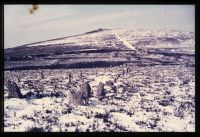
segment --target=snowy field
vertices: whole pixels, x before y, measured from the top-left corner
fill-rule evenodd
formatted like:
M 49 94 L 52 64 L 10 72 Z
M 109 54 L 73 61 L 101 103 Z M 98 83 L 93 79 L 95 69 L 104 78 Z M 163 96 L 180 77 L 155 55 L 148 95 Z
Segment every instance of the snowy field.
M 18 131 L 27 131 L 35 127 L 42 129 L 43 131 L 58 132 L 70 132 L 79 131 L 83 132 L 88 131 L 92 132 L 97 131 L 102 131 L 109 132 L 113 131 L 118 132 L 149 132 L 172 131 L 176 132 L 195 131 L 195 75 L 194 68 L 177 65 L 178 66 L 155 66 L 139 67 L 129 65 L 130 70 L 123 73 L 123 68 L 127 68 L 125 66 L 109 68 L 95 69 L 85 69 L 79 70 L 75 69 L 63 70 L 33 70 L 5 72 L 5 76 L 12 77 L 10 76 L 21 78 L 17 83 L 21 90 L 22 94 L 26 94 L 32 89 L 28 87 L 27 81 L 31 81 L 36 85 L 43 86 L 43 93 L 44 97 L 40 98 L 21 99 L 15 98 L 7 98 L 7 90 L 5 85 L 4 100 L 4 130 L 9 132 Z M 88 81 L 92 89 L 92 96 L 89 100 L 88 105 L 74 105 L 70 103 L 68 94 L 70 90 L 79 91 L 80 84 L 84 81 Z M 99 81 L 105 83 L 109 80 L 113 82 L 113 85 L 106 84 L 105 89 L 106 93 L 104 98 L 101 100 L 95 95 Z M 68 85 L 68 73 L 73 73 L 72 82 Z M 43 72 L 44 78 L 41 78 L 41 72 Z M 80 79 L 80 72 L 82 72 L 82 76 Z M 120 75 L 116 81 L 115 78 L 119 75 Z M 58 85 L 55 89 L 54 85 Z

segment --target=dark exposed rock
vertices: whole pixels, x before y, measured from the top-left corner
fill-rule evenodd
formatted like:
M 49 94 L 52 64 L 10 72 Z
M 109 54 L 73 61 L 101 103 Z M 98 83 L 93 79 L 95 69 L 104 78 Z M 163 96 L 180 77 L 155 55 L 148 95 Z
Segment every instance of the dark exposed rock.
M 18 83 L 21 81 L 19 77 L 17 77 Z
M 52 113 L 52 111 L 50 110 L 46 110 L 46 113 Z
M 30 91 L 31 92 L 29 92 L 25 95 L 26 99 L 32 99 L 35 95 L 36 97 L 35 93 L 34 93 Z
M 82 71 L 80 71 L 80 73 L 79 78 L 82 79 Z
M 97 94 L 95 95 L 100 96 L 104 96 L 105 94 L 104 88 L 104 84 L 101 82 L 100 81 L 97 89 Z
M 82 94 L 81 95 L 81 99 L 87 100 L 87 99 L 91 97 L 91 86 L 87 83 L 83 83 L 80 88 Z
M 130 72 L 130 68 L 126 68 L 126 72 L 129 73 Z
M 114 82 L 116 83 L 117 82 L 117 78 L 118 77 L 114 78 Z
M 77 128 L 76 127 L 75 132 L 79 132 L 79 129 Z
M 44 75 L 42 71 L 41 74 L 41 79 L 44 79 Z
M 24 98 L 24 97 L 21 93 L 20 89 L 19 88 L 15 82 L 9 80 L 7 83 L 8 93 L 8 97 L 11 98 Z
M 122 69 L 122 75 L 126 74 L 125 73 L 124 69 Z
M 106 81 L 106 85 L 109 86 L 113 86 L 115 84 L 113 82 L 109 80 L 110 81 Z
M 72 91 L 71 93 L 70 91 L 69 98 L 69 104 L 78 105 L 83 105 L 83 100 L 81 98 L 81 93 Z
M 68 75 L 68 82 L 70 83 L 72 78 L 72 74 L 70 72 Z

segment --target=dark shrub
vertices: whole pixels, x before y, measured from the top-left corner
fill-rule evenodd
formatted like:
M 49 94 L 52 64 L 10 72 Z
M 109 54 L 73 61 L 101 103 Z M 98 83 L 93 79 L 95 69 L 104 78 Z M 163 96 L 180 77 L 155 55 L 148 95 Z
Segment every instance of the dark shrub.
M 27 133 L 28 132 L 44 132 L 44 129 L 42 128 L 35 127 L 28 129 Z

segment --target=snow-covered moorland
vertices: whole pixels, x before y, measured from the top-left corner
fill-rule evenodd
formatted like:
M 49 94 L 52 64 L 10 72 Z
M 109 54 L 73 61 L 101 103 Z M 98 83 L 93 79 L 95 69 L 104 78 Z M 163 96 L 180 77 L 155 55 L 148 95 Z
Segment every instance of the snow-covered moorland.
M 111 132 L 195 132 L 195 87 L 194 34 L 190 32 L 185 32 L 170 30 L 161 30 L 157 31 L 147 30 L 128 30 L 121 29 L 117 30 L 108 30 L 96 33 L 91 33 L 75 37 L 65 38 L 59 40 L 43 42 L 38 44 L 41 46 L 57 44 L 73 44 L 86 47 L 90 44 L 98 47 L 109 46 L 121 48 L 116 51 L 102 53 L 90 52 L 86 53 L 82 52 L 78 53 L 57 55 L 38 58 L 35 54 L 34 59 L 28 60 L 6 61 L 5 63 L 8 70 L 4 71 L 4 131 L 9 132 L 35 132 L 94 132 L 98 131 Z M 19 88 L 23 97 L 21 98 L 15 98 L 9 97 L 9 87 L 6 80 L 14 81 Z M 78 96 L 85 90 L 82 83 L 87 83 L 91 88 L 91 92 L 90 97 L 85 100 Z M 59 66 L 68 64 L 72 68 L 58 68 Z M 81 68 L 73 68 L 78 63 L 83 63 Z M 37 44 L 29 44 L 28 49 L 30 52 L 30 47 L 37 47 Z M 24 66 L 28 66 L 29 70 L 24 70 L 19 68 Z M 57 68 L 47 68 L 52 65 L 56 65 Z M 39 67 L 45 64 L 47 69 Z M 83 66 L 89 64 L 92 66 L 88 68 Z M 18 71 L 9 69 L 18 67 Z M 37 66 L 37 69 L 30 69 L 33 66 Z M 106 40 L 107 35 L 112 39 Z M 109 66 L 109 62 L 114 64 Z
M 93 95 L 89 100 L 88 105 L 81 105 L 75 106 L 69 103 L 68 91 L 73 90 L 78 91 L 82 80 L 79 79 L 79 70 L 44 70 L 19 71 L 21 72 L 14 71 L 12 75 L 18 75 L 18 77 L 22 77 L 18 84 L 21 88 L 22 94 L 29 92 L 26 81 L 31 80 L 35 84 L 39 83 L 44 85 L 43 93 L 45 97 L 29 99 L 7 98 L 7 91 L 5 88 L 4 108 L 5 112 L 4 117 L 4 131 L 26 131 L 31 128 L 36 127 L 41 128 L 45 131 L 58 131 L 56 132 L 74 131 L 128 131 L 194 131 L 195 127 L 195 107 L 194 76 L 194 68 L 175 66 L 156 66 L 140 67 L 130 66 L 131 70 L 123 75 L 119 67 L 115 68 L 99 69 L 82 70 L 82 77 L 83 81 L 88 81 L 92 88 Z M 109 80 L 113 81 L 114 85 L 105 85 L 106 95 L 101 101 L 94 94 L 99 82 L 103 82 L 104 83 Z M 68 75 L 66 74 L 70 72 L 74 71 L 71 86 L 68 82 Z M 44 72 L 44 79 L 40 79 L 40 72 Z M 114 83 L 114 79 L 118 74 L 122 74 L 118 78 Z M 52 92 L 58 93 L 58 96 L 52 96 Z M 57 84 L 57 88 L 55 90 L 53 84 Z

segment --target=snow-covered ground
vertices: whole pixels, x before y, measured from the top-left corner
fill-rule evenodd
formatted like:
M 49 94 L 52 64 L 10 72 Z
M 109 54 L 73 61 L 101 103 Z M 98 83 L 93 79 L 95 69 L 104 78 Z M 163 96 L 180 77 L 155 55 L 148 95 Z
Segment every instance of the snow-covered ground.
M 128 48 L 134 50 L 136 49 L 132 46 L 134 45 L 131 45 L 128 41 L 123 39 L 116 33 L 115 32 L 115 37 L 116 35 L 117 39 L 120 39 L 118 40 L 123 42 L 123 46 L 124 45 Z
M 88 50 L 93 50 L 99 47 L 112 47 L 124 50 L 118 51 L 98 53 L 65 54 L 32 60 L 18 61 L 6 61 L 5 65 L 17 67 L 55 65 L 69 65 L 84 62 L 88 65 L 94 63 L 97 67 L 102 60 L 101 64 L 109 62 L 105 68 L 97 68 L 55 69 L 18 70 L 8 71 L 4 71 L 5 80 L 10 79 L 16 82 L 20 89 L 23 95 L 35 90 L 29 86 L 31 83 L 40 90 L 41 98 L 20 99 L 16 98 L 8 98 L 8 90 L 5 82 L 4 87 L 4 131 L 9 132 L 13 132 L 17 131 L 24 132 L 32 130 L 36 128 L 45 132 L 70 132 L 79 131 L 83 132 L 87 131 L 91 132 L 100 131 L 109 132 L 113 131 L 118 132 L 195 132 L 195 70 L 194 33 L 174 30 L 145 30 L 139 29 L 135 30 L 129 29 L 114 29 L 93 33 L 43 42 L 27 45 L 28 47 L 43 46 L 48 45 L 57 46 L 56 44 L 66 46 L 71 46 L 76 45 L 86 47 L 92 44 L 92 48 L 81 49 L 81 51 Z M 78 105 L 72 102 L 70 92 L 79 92 L 83 82 L 88 82 L 92 90 L 92 96 L 89 100 L 88 105 Z M 100 99 L 95 95 L 98 88 L 99 82 L 105 83 L 105 97 Z M 108 64 L 112 62 L 120 62 L 117 66 Z M 69 84 L 69 74 L 73 76 Z M 114 85 L 108 83 L 112 81 Z
M 80 70 L 31 70 L 21 71 L 5 72 L 6 77 L 7 76 L 11 75 L 22 78 L 20 82 L 18 82 L 23 94 L 29 92 L 26 81 L 31 80 L 35 83 L 41 83 L 44 87 L 43 94 L 48 95 L 54 91 L 52 82 L 58 86 L 55 92 L 62 93 L 60 97 L 48 96 L 38 99 L 31 99 L 31 100 L 12 98 L 7 98 L 7 90 L 5 86 L 4 95 L 4 130 L 9 132 L 20 131 L 26 131 L 34 127 L 42 128 L 45 131 L 56 132 L 83 131 L 81 132 L 90 131 L 101 131 L 110 132 L 108 131 L 124 132 L 128 131 L 135 132 L 150 132 L 171 131 L 176 132 L 195 131 L 195 91 L 194 86 L 195 81 L 194 68 L 177 65 L 178 66 L 150 66 L 146 67 L 130 66 L 131 71 L 122 75 L 122 70 L 125 66 L 110 68 L 88 69 L 82 69 L 82 80 L 79 80 Z M 80 105 L 76 106 L 69 104 L 69 98 L 68 94 L 70 90 L 79 91 L 82 81 L 88 81 L 92 88 L 92 92 L 95 93 L 98 83 L 101 82 L 105 83 L 109 80 L 114 81 L 114 78 L 119 74 L 121 74 L 113 86 L 105 86 L 106 91 L 106 95 L 104 99 L 100 100 L 94 95 L 90 98 L 89 105 L 84 106 Z M 72 79 L 74 87 L 67 86 L 69 71 L 73 74 Z M 41 71 L 44 73 L 44 79 L 39 78 Z M 117 92 L 112 91 L 114 86 L 116 86 Z
M 188 48 L 194 52 L 194 33 L 190 32 L 174 30 L 158 30 L 144 29 L 146 30 L 138 29 L 114 29 L 110 30 L 107 30 L 96 33 L 85 34 L 81 35 L 58 39 L 59 40 L 51 40 L 34 44 L 32 44 L 26 45 L 30 47 L 35 46 L 41 45 L 39 46 L 50 45 L 55 45 L 60 44 L 74 46 L 72 45 L 86 46 L 90 45 L 98 47 L 103 47 L 108 45 L 115 48 L 118 43 L 119 47 L 119 48 L 124 49 L 125 47 L 128 49 L 134 50 L 137 48 L 146 48 L 150 46 L 154 46 L 158 48 L 164 48 L 169 46 L 174 48 L 178 48 L 180 46 L 184 47 L 183 49 Z

